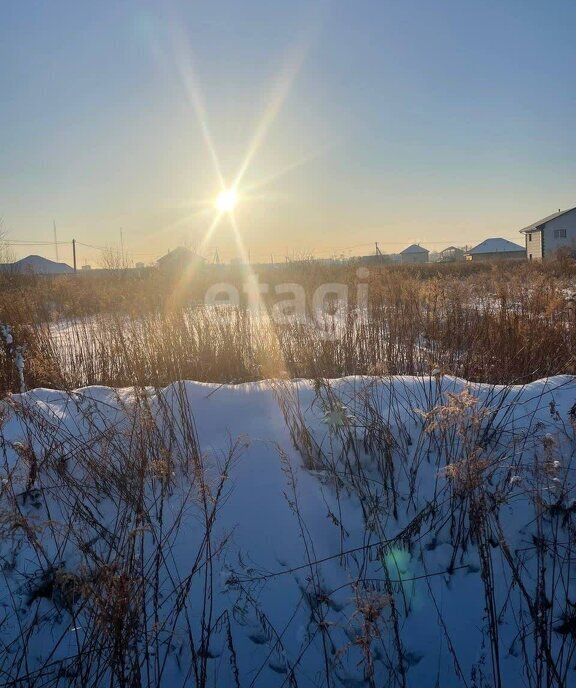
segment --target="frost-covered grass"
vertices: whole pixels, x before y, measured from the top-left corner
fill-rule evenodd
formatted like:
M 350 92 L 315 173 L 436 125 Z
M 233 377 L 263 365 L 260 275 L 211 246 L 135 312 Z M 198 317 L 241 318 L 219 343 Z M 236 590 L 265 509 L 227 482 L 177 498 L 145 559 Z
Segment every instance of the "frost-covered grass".
M 352 377 L 330 381 L 272 381 L 231 386 L 185 382 L 159 388 L 112 389 L 95 386 L 70 392 L 40 389 L 7 398 L 1 405 L 2 490 L 1 494 L 0 683 L 18 686 L 571 686 L 575 679 L 576 593 L 573 579 L 576 383 L 573 377 L 557 377 L 517 387 L 476 384 L 439 374 L 432 377 Z

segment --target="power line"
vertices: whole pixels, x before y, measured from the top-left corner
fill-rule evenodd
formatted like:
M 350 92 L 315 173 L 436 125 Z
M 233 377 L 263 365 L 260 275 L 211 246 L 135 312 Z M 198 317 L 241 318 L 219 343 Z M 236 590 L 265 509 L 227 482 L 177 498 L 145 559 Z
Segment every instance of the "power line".
M 109 246 L 100 246 L 96 245 L 88 244 L 78 241 L 76 241 L 77 245 L 89 248 L 96 250 L 105 251 L 115 251 L 121 254 L 122 249 L 117 248 L 113 248 Z M 156 256 L 158 253 L 149 253 L 135 252 L 128 249 L 126 251 L 127 254 L 141 256 Z
M 99 246 L 88 244 L 78 241 L 76 241 L 77 245 L 79 245 L 97 250 L 108 250 L 109 248 L 110 247 L 103 246 Z
M 52 241 L 45 242 L 41 241 L 13 240 L 2 240 L 1 242 L 2 244 L 24 246 L 46 246 L 44 245 L 54 246 L 55 244 L 60 245 L 69 245 L 72 243 L 69 241 L 60 241 L 56 242 Z
M 5 245 L 17 247 L 41 247 L 50 246 L 54 247 L 63 246 L 71 246 L 73 241 L 49 241 L 27 240 L 11 240 L 7 239 L 0 242 Z M 361 248 L 374 246 L 374 242 L 367 242 L 344 246 L 328 247 L 310 251 L 316 255 L 333 255 L 337 253 L 350 251 Z M 109 246 L 90 244 L 78 241 L 76 241 L 76 245 L 98 251 L 115 251 L 123 255 L 123 248 L 114 248 Z M 437 239 L 435 240 L 425 240 L 420 243 L 434 246 L 441 245 L 448 245 L 455 242 L 459 244 L 464 243 L 460 240 Z M 139 257 L 155 257 L 159 254 L 148 252 L 135 252 L 128 249 L 126 253 L 132 256 Z M 378 242 L 385 246 L 405 246 L 410 240 L 402 241 L 390 241 Z M 518 240 L 518 236 L 507 235 L 503 237 L 512 240 Z M 479 243 L 468 238 L 466 242 L 467 245 Z M 259 258 L 266 254 L 256 254 L 253 258 Z

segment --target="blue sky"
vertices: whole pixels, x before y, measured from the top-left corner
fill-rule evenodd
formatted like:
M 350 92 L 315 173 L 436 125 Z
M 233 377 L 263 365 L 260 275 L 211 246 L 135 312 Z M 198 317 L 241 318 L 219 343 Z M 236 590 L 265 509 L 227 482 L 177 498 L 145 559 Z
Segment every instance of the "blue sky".
M 89 245 L 118 245 L 120 227 L 133 258 L 146 262 L 181 243 L 199 244 L 211 223 L 219 183 L 193 100 L 199 98 L 226 183 L 232 183 L 267 111 L 269 118 L 239 187 L 238 225 L 253 259 L 313 252 L 323 255 L 370 252 L 374 240 L 390 252 L 416 240 L 434 250 L 452 243 L 475 243 L 491 235 L 516 239 L 518 228 L 555 210 L 576 205 L 576 88 L 576 4 L 567 0 L 446 1 L 298 0 L 126 1 L 93 3 L 2 0 L 0 9 L 0 214 L 11 239 L 51 240 L 53 218 L 62 241 L 74 238 Z M 203 250 L 230 257 L 236 252 L 228 223 L 223 221 Z M 79 258 L 97 263 L 99 252 L 83 247 Z M 52 248 L 40 251 L 52 258 Z

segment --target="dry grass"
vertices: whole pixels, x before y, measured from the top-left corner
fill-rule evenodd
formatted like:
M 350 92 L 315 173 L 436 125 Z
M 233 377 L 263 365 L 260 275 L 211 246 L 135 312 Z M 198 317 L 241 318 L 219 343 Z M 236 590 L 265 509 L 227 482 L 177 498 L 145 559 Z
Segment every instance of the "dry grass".
M 522 383 L 553 374 L 576 372 L 576 306 L 570 295 L 576 283 L 576 270 L 571 264 L 553 263 L 545 265 L 457 265 L 371 268 L 369 279 L 369 322 L 359 324 L 353 312 L 341 323 L 340 336 L 331 341 L 315 325 L 279 324 L 249 317 L 243 301 L 238 309 L 208 309 L 202 305 L 206 289 L 216 282 L 230 282 L 241 290 L 244 274 L 240 269 L 206 267 L 183 287 L 158 271 L 97 275 L 4 278 L 0 298 L 0 321 L 13 325 L 18 343 L 27 346 L 27 386 L 72 387 L 89 384 L 126 385 L 134 383 L 164 385 L 181 378 L 220 382 L 239 382 L 274 377 L 337 377 L 350 374 L 422 374 L 436 369 L 470 379 L 496 383 Z M 310 305 L 313 292 L 321 283 L 338 282 L 348 285 L 351 311 L 355 305 L 357 279 L 355 266 L 307 264 L 260 269 L 259 280 L 271 284 L 270 293 L 263 297 L 268 308 L 283 297 L 275 296 L 274 285 L 293 281 L 303 286 Z M 10 360 L 0 351 L 0 391 L 17 390 Z M 54 323 L 65 323 L 67 336 L 62 337 Z

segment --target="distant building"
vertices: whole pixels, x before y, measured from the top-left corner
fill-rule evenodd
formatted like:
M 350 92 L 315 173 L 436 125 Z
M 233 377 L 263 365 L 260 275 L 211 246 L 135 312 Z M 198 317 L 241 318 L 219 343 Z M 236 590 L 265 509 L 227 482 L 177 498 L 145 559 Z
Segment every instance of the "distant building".
M 426 249 L 416 244 L 412 244 L 403 250 L 400 254 L 402 264 L 427 263 L 429 259 L 429 251 Z
M 36 255 L 30 255 L 12 263 L 8 263 L 0 265 L 0 272 L 7 272 L 13 274 L 66 274 L 73 273 L 74 269 L 70 266 L 64 263 L 52 261 L 43 257 Z
M 138 269 L 143 269 L 145 266 L 146 265 L 142 262 L 138 262 L 135 264 L 135 268 Z
M 81 270 L 86 271 L 90 270 L 92 269 L 91 265 L 86 264 L 81 267 Z
M 391 261 L 390 255 L 381 254 L 375 254 L 364 256 L 360 256 L 354 259 L 354 263 L 355 262 L 363 266 L 373 266 L 385 264 L 389 264 Z
M 158 269 L 171 273 L 176 273 L 190 267 L 199 267 L 205 264 L 205 260 L 193 251 L 185 247 L 179 247 L 169 252 L 157 260 Z
M 559 250 L 566 249 L 576 254 L 576 208 L 563 211 L 559 211 L 532 224 L 519 231 L 525 235 L 527 260 L 540 260 L 554 256 Z
M 526 256 L 525 248 L 503 238 L 489 238 L 479 244 L 466 253 L 466 260 L 475 262 L 482 261 L 507 260 L 523 260 Z
M 463 249 L 453 246 L 451 246 L 446 248 L 438 254 L 438 262 L 450 262 L 463 261 L 465 258 L 465 253 Z

